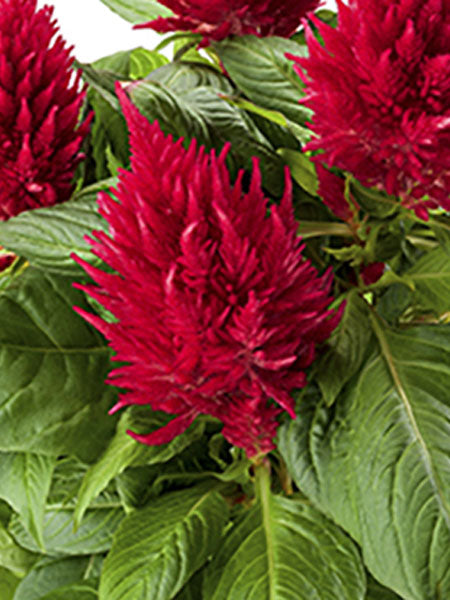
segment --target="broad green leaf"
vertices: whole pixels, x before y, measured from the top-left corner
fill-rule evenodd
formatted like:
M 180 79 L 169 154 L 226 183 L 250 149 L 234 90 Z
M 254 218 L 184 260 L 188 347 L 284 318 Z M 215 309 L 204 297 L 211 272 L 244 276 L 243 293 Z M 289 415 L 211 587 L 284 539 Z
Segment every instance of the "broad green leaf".
M 169 61 L 165 56 L 155 51 L 150 51 L 141 47 L 132 51 L 130 55 L 130 62 L 129 75 L 131 79 L 136 80 L 142 79 L 147 76 L 152 72 L 167 64 Z
M 97 93 L 90 93 L 90 102 L 95 112 L 95 118 L 91 130 L 92 157 L 95 162 L 95 176 L 100 179 L 111 176 L 117 175 L 117 166 L 127 168 L 129 164 L 129 155 L 128 134 L 124 118 L 117 107 L 112 107 L 110 103 Z M 114 169 L 110 169 L 112 164 L 114 164 Z
M 25 549 L 19 546 L 9 534 L 3 526 L 0 526 L 0 567 L 8 570 L 18 578 L 24 577 L 36 561 L 37 555 L 32 553 Z
M 177 93 L 164 85 L 146 81 L 135 86 L 129 91 L 132 100 L 149 120 L 157 119 L 165 132 L 173 134 L 177 137 L 185 137 L 188 141 L 195 137 L 200 144 L 204 144 L 208 150 L 214 148 L 220 152 L 226 142 L 231 142 L 229 157 L 231 170 L 235 172 L 240 168 L 252 168 L 251 157 L 260 157 L 263 183 L 270 193 L 276 196 L 282 195 L 284 188 L 284 163 L 244 111 L 232 106 L 222 98 L 215 89 L 208 87 L 197 87 L 182 93 Z
M 58 460 L 52 478 L 50 490 L 48 495 L 47 504 L 69 504 L 73 507 L 75 503 L 75 499 L 88 466 L 73 457 L 63 457 Z
M 198 420 L 184 433 L 167 444 L 156 446 L 147 446 L 137 442 L 126 433 L 128 429 L 140 433 L 147 433 L 166 424 L 168 420 L 160 413 L 155 413 L 148 409 L 137 408 L 129 410 L 123 414 L 118 424 L 116 434 L 99 460 L 89 469 L 84 478 L 79 492 L 77 505 L 75 513 L 75 522 L 79 524 L 89 504 L 108 484 L 113 478 L 121 473 L 129 466 L 149 465 L 166 462 L 178 454 L 202 436 L 204 429 L 204 423 Z
M 110 501 L 100 499 L 87 510 L 84 519 L 76 531 L 74 529 L 74 515 L 73 508 L 60 504 L 48 505 L 44 517 L 43 538 L 45 553 L 52 555 L 87 555 L 100 553 L 108 551 L 111 546 L 114 533 L 122 520 L 124 515 L 119 499 L 114 498 Z M 31 551 L 39 551 L 38 546 L 25 527 L 23 522 L 17 517 L 13 516 L 9 529 L 10 533 L 21 546 Z
M 246 112 L 230 104 L 220 96 L 227 87 L 223 77 L 214 70 L 201 65 L 192 65 L 188 67 L 182 62 L 175 66 L 167 65 L 167 70 L 163 67 L 161 77 L 167 80 L 166 84 L 152 79 L 160 78 L 159 69 L 144 81 L 132 85 L 127 89 L 133 101 L 144 115 L 151 121 L 157 119 L 165 133 L 172 134 L 176 137 L 186 137 L 187 143 L 194 137 L 209 150 L 213 148 L 220 152 L 226 142 L 231 142 L 228 164 L 233 176 L 239 168 L 252 168 L 252 156 L 260 158 L 264 185 L 273 196 L 281 196 L 284 189 L 284 163 L 276 153 L 273 147 Z M 111 115 L 111 124 L 116 119 L 122 120 L 119 103 L 114 90 L 116 76 L 106 71 L 98 71 L 89 65 L 81 65 L 85 79 L 97 94 L 96 102 L 101 102 L 103 114 Z M 95 154 L 97 166 L 105 177 L 105 160 L 103 148 L 111 144 L 107 135 L 98 132 L 94 146 L 99 149 Z M 190 87 L 199 81 L 199 75 L 202 81 L 208 81 L 208 85 Z M 217 89 L 210 86 L 217 83 L 221 86 Z M 118 138 L 123 139 L 122 133 Z M 184 85 L 190 86 L 186 90 Z
M 300 146 L 300 142 L 305 143 L 309 140 L 310 136 L 309 130 L 289 120 L 280 112 L 262 108 L 251 102 L 245 99 L 228 96 L 222 96 L 232 105 L 246 111 L 261 132 L 272 145 L 275 148 L 287 148 L 293 150 L 297 150 Z
M 151 73 L 146 81 L 160 83 L 177 93 L 182 93 L 200 87 L 210 87 L 217 91 L 229 94 L 233 92 L 233 88 L 228 79 L 220 72 L 212 68 L 208 65 L 190 62 L 180 61 L 181 62 L 170 63 Z
M 225 541 L 204 574 L 206 578 L 203 597 L 212 600 L 244 599 L 249 600 L 313 600 L 363 600 L 366 588 L 364 572 L 356 546 L 340 529 L 305 501 L 266 494 L 227 534 Z
M 12 573 L 4 568 L 0 567 L 0 598 L 3 600 L 13 600 L 16 588 L 21 580 Z
M 221 495 L 215 490 L 200 486 L 195 488 L 169 493 L 152 502 L 148 507 L 136 511 L 125 518 L 116 535 L 113 546 L 105 561 L 100 583 L 99 596 L 100 600 L 169 600 L 175 597 L 184 585 L 217 549 L 221 542 L 222 532 L 228 520 L 228 508 Z
M 70 454 L 92 463 L 106 445 L 117 421 L 106 414 L 114 402 L 116 391 L 103 383 L 110 368 L 110 353 L 102 336 L 73 311 L 73 305 L 89 309 L 83 294 L 73 288 L 71 278 L 50 275 L 29 267 L 8 289 L 0 294 L 0 452 L 31 452 L 55 455 Z
M 141 79 L 146 76 L 152 71 L 168 63 L 168 59 L 163 55 L 158 52 L 148 50 L 142 47 L 139 47 L 131 50 L 120 51 L 108 56 L 99 59 L 92 63 L 92 67 L 98 70 L 105 70 L 113 73 L 120 78 Z
M 159 16 L 168 16 L 172 14 L 170 10 L 160 4 L 155 0 L 101 0 L 106 6 L 126 20 L 134 24 L 143 23 Z
M 393 283 L 386 289 L 377 302 L 377 313 L 389 323 L 394 323 L 404 312 L 410 305 L 413 297 L 413 293 L 410 287 L 402 283 Z
M 289 167 L 293 179 L 306 191 L 312 196 L 316 196 L 319 185 L 316 170 L 314 165 L 304 153 L 286 148 L 279 148 L 278 153 L 283 159 Z
M 100 179 L 116 173 L 117 167 L 128 167 L 129 159 L 128 134 L 124 118 L 119 108 L 114 88 L 115 80 L 142 79 L 155 69 L 167 63 L 168 59 L 157 52 L 147 50 L 143 48 L 137 48 L 133 50 L 122 51 L 95 61 L 92 65 L 82 65 L 85 78 L 91 85 L 88 96 L 89 101 L 95 111 L 95 117 L 91 131 L 90 141 L 92 148 L 92 157 L 95 162 L 95 176 Z
M 43 548 L 43 537 L 42 530 L 45 505 L 50 486 L 52 475 L 56 461 L 55 457 L 29 453 L 0 453 L 0 497 L 7 501 L 22 518 L 39 547 Z
M 298 103 L 303 95 L 303 84 L 293 68 L 293 61 L 286 58 L 285 53 L 291 53 L 298 56 L 305 55 L 305 48 L 290 40 L 273 36 L 261 39 L 255 36 L 237 36 L 213 45 L 227 72 L 234 83 L 247 97 L 251 101 L 261 107 L 280 112 L 292 122 L 300 124 L 310 117 L 311 111 Z
M 420 306 L 429 310 L 433 310 L 440 315 L 450 311 L 450 245 L 439 247 L 429 252 L 420 259 L 417 262 L 405 275 L 409 277 L 415 285 L 415 296 Z
M 367 592 L 365 600 L 401 600 L 401 598 L 391 590 L 383 586 L 371 577 L 369 575 L 367 583 Z
M 384 219 L 394 214 L 400 207 L 397 199 L 393 196 L 389 196 L 384 192 L 371 188 L 364 187 L 360 182 L 355 179 L 351 179 L 350 184 L 350 189 L 351 193 L 362 208 L 372 216 Z
M 374 320 L 378 343 L 360 371 L 332 409 L 317 401 L 302 404 L 302 417 L 283 426 L 279 435 L 279 448 L 291 474 L 299 488 L 351 535 L 361 545 L 365 563 L 377 580 L 400 595 L 405 600 L 439 600 L 450 596 L 450 326 L 424 326 L 402 331 L 385 330 Z
M 203 568 L 194 575 L 177 595 L 173 600 L 199 600 L 203 597 L 202 594 L 202 590 L 204 578 L 205 569 Z
M 7 527 L 8 524 L 13 512 L 14 512 L 10 505 L 5 501 L 0 499 L 0 525 Z
M 80 583 L 60 588 L 49 593 L 39 599 L 40 600 L 96 600 L 98 597 L 97 590 L 87 583 L 81 582 Z
M 204 481 L 216 479 L 225 483 L 236 483 L 241 486 L 244 475 L 242 471 L 231 473 L 226 473 L 217 472 L 217 466 L 211 459 L 208 453 L 208 436 L 204 435 L 199 439 L 192 441 L 181 453 L 177 454 L 167 462 L 135 467 L 129 467 L 123 472 L 115 477 L 114 484 L 120 497 L 125 510 L 128 511 L 143 507 L 163 494 Z M 196 434 L 194 429 L 191 434 Z
M 23 579 L 18 588 L 14 600 L 42 600 L 54 591 L 68 587 L 81 581 L 86 579 L 92 569 L 99 561 L 93 557 L 72 557 L 68 558 L 63 558 L 45 559 L 39 562 L 31 572 Z M 70 595 L 66 595 L 63 600 L 82 600 Z M 87 599 L 91 600 L 88 595 Z
M 443 245 L 447 246 L 450 242 L 450 219 L 447 212 L 443 214 L 433 215 L 430 220 L 430 228 L 434 233 L 438 241 Z
M 6 248 L 25 258 L 33 265 L 50 272 L 78 277 L 84 272 L 73 260 L 70 255 L 74 251 L 78 256 L 97 266 L 101 262 L 91 253 L 89 247 L 84 238 L 95 230 L 106 230 L 106 221 L 97 213 L 96 193 L 82 198 L 47 208 L 42 208 L 24 212 L 17 216 L 0 223 L 0 244 Z
M 315 378 L 321 390 L 327 404 L 331 405 L 345 385 L 360 368 L 363 362 L 368 344 L 372 335 L 369 317 L 369 307 L 356 290 L 347 295 L 344 313 L 339 326 L 328 342 L 330 348 L 324 355 L 318 363 Z

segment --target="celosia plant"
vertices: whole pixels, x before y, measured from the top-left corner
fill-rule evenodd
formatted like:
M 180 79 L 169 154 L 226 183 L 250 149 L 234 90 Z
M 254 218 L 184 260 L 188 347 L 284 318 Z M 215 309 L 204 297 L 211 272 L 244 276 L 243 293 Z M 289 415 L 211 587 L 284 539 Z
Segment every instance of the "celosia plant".
M 75 169 L 83 156 L 80 152 L 81 144 L 88 130 L 88 120 L 78 126 L 79 113 L 85 94 L 79 87 L 80 74 L 75 76 L 71 68 L 74 59 L 61 36 L 57 36 L 58 29 L 52 17 L 53 9 L 47 6 L 37 11 L 36 0 L 0 0 L 0 220 L 5 220 L 23 211 L 62 202 L 69 198 L 73 189 L 72 180 Z
M 349 0 L 348 5 L 339 0 L 338 25 L 336 29 L 314 19 L 324 42 L 324 46 L 307 27 L 309 57 L 294 58 L 298 65 L 297 71 L 306 85 L 306 97 L 301 101 L 314 111 L 311 128 L 317 136 L 308 145 L 308 149 L 322 151 L 315 159 L 350 172 L 366 186 L 376 188 L 399 197 L 403 205 L 414 210 L 419 217 L 426 219 L 429 208 L 442 207 L 449 211 L 450 161 L 450 5 L 448 0 Z
M 110 235 L 98 231 L 91 241 L 93 252 L 118 274 L 113 276 L 78 259 L 99 286 L 81 286 L 118 319 L 112 323 L 84 311 L 79 311 L 110 340 L 118 361 L 129 363 L 111 372 L 110 383 L 129 390 L 112 411 L 135 403 L 176 416 L 166 427 L 147 435 L 131 435 L 145 444 L 165 444 L 186 429 L 199 414 L 210 414 L 224 423 L 223 435 L 232 443 L 245 449 L 249 457 L 272 450 L 280 408 L 295 416 L 291 391 L 306 384 L 305 368 L 315 360 L 315 346 L 330 336 L 340 317 L 329 310 L 332 272 L 319 277 L 312 264 L 301 255 L 304 247 L 297 236 L 289 178 L 280 207 L 273 206 L 267 218 L 267 201 L 262 193 L 259 166 L 256 161 L 248 193 L 242 191 L 242 171 L 233 186 L 225 165 L 227 148 L 218 156 L 206 153 L 192 141 L 188 150 L 162 133 L 157 121 L 152 126 L 117 88 L 131 135 L 131 172 L 122 172 L 115 198 L 104 192 L 99 197 L 100 212 L 110 224 Z
M 221 40 L 231 35 L 239 35 L 252 34 L 262 36 L 269 36 L 273 35 L 289 37 L 298 29 L 301 19 L 310 11 L 316 9 L 320 0 L 162 0 L 162 4 L 173 10 L 176 16 L 165 18 L 161 17 L 138 26 L 140 28 L 148 27 L 162 33 L 173 31 L 190 31 L 203 35 L 203 45 L 207 45 L 210 40 Z
M 439 600 L 450 599 L 450 391 L 449 0 L 350 0 L 338 3 L 338 15 L 322 9 L 311 15 L 318 2 L 158 2 L 154 0 L 100 0 L 134 24 L 151 21 L 160 30 L 180 29 L 157 47 L 120 51 L 88 64 L 80 63 L 86 94 L 48 6 L 39 10 L 33 0 L 0 0 L 0 529 L 0 600 Z M 90 8 L 77 4 L 77 14 L 88 21 Z M 82 118 L 94 112 L 92 126 Z M 75 4 L 60 0 L 62 10 Z

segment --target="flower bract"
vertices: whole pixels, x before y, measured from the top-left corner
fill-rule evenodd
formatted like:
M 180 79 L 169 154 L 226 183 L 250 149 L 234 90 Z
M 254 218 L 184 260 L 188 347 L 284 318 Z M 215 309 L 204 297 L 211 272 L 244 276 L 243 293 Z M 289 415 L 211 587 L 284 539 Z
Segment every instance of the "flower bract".
M 295 58 L 298 72 L 306 85 L 306 96 L 303 102 L 314 111 L 311 127 L 317 136 L 308 144 L 307 149 L 321 151 L 315 159 L 350 172 L 366 187 L 374 187 L 398 198 L 404 206 L 415 211 L 419 217 L 426 219 L 430 208 L 450 208 L 450 0 L 351 0 L 346 4 L 338 0 L 339 20 L 336 30 L 313 17 L 324 44 L 319 41 L 308 27 L 307 38 L 310 54 L 308 58 Z
M 165 5 L 174 12 L 174 16 L 166 18 L 161 17 L 137 27 L 149 27 L 159 32 L 180 31 L 190 31 L 201 34 L 203 38 L 203 45 L 208 44 L 209 40 L 221 40 L 230 35 L 238 35 L 253 34 L 261 36 L 277 35 L 284 37 L 288 37 L 296 31 L 307 12 L 315 10 L 319 4 L 319 0 L 162 0 L 161 4 Z
M 82 315 L 109 339 L 121 365 L 110 374 L 109 382 L 126 390 L 113 410 L 129 405 L 145 405 L 174 416 L 166 427 L 146 435 L 132 435 L 145 444 L 165 443 L 186 429 L 199 414 L 209 414 L 223 423 L 223 435 L 233 444 L 245 449 L 249 457 L 272 450 L 281 410 L 295 417 L 292 391 L 307 384 L 305 370 L 314 360 L 317 345 L 327 339 L 339 321 L 340 313 L 329 309 L 332 272 L 319 276 L 313 265 L 303 255 L 304 247 L 296 233 L 297 226 L 293 216 L 290 180 L 287 176 L 286 191 L 280 206 L 272 206 L 270 212 L 261 188 L 261 176 L 256 159 L 249 189 L 244 191 L 242 171 L 233 185 L 226 167 L 227 146 L 219 156 L 197 147 L 194 139 L 186 150 L 180 141 L 164 136 L 157 121 L 150 125 L 122 91 L 118 91 L 130 132 L 132 155 L 130 172 L 122 171 L 116 192 L 99 194 L 99 210 L 109 224 L 109 234 L 96 231 L 90 241 L 93 252 L 115 272 L 106 272 L 77 259 L 98 285 L 80 286 L 115 317 L 112 321 L 81 311 Z
M 78 126 L 80 108 L 84 98 L 84 92 L 80 90 L 79 75 L 75 75 L 72 66 L 71 49 L 66 47 L 52 16 L 54 10 L 47 6 L 37 11 L 36 0 L 0 0 L 0 180 L 0 220 L 5 220 L 26 210 L 51 205 L 67 200 L 71 194 L 74 171 L 81 158 L 80 147 L 88 127 L 88 120 Z

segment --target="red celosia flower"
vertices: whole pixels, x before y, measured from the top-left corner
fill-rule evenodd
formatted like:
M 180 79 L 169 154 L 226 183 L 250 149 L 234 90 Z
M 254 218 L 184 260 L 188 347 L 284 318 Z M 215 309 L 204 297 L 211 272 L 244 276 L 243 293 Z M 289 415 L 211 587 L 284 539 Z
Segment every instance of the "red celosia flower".
M 68 199 L 72 190 L 71 180 L 75 169 L 82 156 L 79 151 L 83 138 L 87 134 L 88 122 L 77 127 L 78 115 L 85 93 L 79 90 L 79 76 L 74 77 L 71 67 L 73 59 L 61 36 L 53 40 L 58 30 L 55 22 L 52 18 L 53 9 L 46 6 L 37 12 L 36 0 L 0 0 L 0 220 L 5 220 L 25 210 L 54 204 Z
M 294 58 L 298 64 L 297 70 L 307 87 L 304 103 L 315 111 L 311 127 L 319 137 L 310 142 L 308 148 L 324 150 L 317 159 L 350 172 L 366 186 L 377 188 L 400 197 L 403 205 L 414 210 L 421 218 L 427 219 L 427 209 L 440 206 L 450 211 L 450 0 L 349 0 L 348 6 L 338 0 L 339 23 L 336 29 L 314 20 L 326 46 L 324 48 L 308 29 L 307 36 L 310 54 L 308 58 Z
M 183 432 L 200 413 L 212 415 L 224 423 L 223 434 L 230 442 L 245 449 L 249 456 L 271 450 L 281 408 L 295 417 L 291 391 L 306 384 L 305 368 L 313 362 L 316 344 L 325 340 L 337 325 L 340 315 L 329 309 L 332 272 L 320 277 L 309 261 L 304 258 L 292 210 L 290 179 L 280 207 L 273 207 L 267 217 L 267 202 L 262 193 L 257 160 L 248 194 L 242 191 L 242 171 L 233 186 L 225 165 L 227 147 L 218 158 L 191 143 L 188 150 L 162 133 L 157 122 L 150 124 L 127 99 L 123 91 L 118 91 L 131 134 L 132 172 L 121 172 L 115 199 L 105 192 L 99 195 L 100 212 L 110 224 L 110 234 L 95 231 L 91 250 L 117 273 L 106 273 L 76 258 L 98 285 L 80 286 L 116 317 L 113 323 L 83 311 L 78 311 L 107 337 L 116 353 L 115 360 L 127 363 L 113 371 L 108 382 L 129 390 L 113 410 L 132 404 L 143 405 L 177 416 L 164 428 L 148 435 L 131 435 L 146 444 L 164 443 Z
M 377 262 L 367 265 L 361 266 L 360 271 L 360 275 L 364 285 L 370 285 L 376 283 L 380 279 L 384 272 L 385 268 L 385 263 L 381 262 Z
M 340 219 L 348 222 L 352 221 L 359 209 L 359 205 L 351 195 L 351 204 L 347 199 L 345 195 L 345 183 L 344 179 L 338 176 L 327 169 L 318 161 L 316 168 L 319 183 L 318 194 L 329 209 Z
M 207 45 L 210 40 L 221 40 L 232 34 L 240 35 L 253 34 L 260 36 L 278 35 L 284 37 L 289 37 L 295 32 L 306 13 L 315 10 L 318 6 L 321 0 L 161 0 L 161 3 L 171 9 L 177 16 L 166 18 L 160 17 L 147 23 L 137 26 L 138 28 L 149 27 L 161 33 L 173 31 L 190 31 L 204 35 L 202 45 Z

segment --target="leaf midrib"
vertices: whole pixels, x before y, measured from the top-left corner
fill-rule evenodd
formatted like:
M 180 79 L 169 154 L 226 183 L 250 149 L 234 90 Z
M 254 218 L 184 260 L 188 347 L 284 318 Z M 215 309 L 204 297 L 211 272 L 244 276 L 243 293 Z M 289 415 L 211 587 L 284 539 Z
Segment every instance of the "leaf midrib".
M 398 393 L 404 405 L 410 423 L 421 448 L 424 459 L 425 466 L 430 476 L 430 479 L 435 490 L 437 499 L 448 527 L 450 528 L 450 506 L 448 506 L 444 493 L 440 485 L 439 479 L 436 475 L 432 459 L 426 443 L 421 433 L 414 414 L 411 404 L 396 367 L 394 358 L 391 352 L 388 341 L 376 317 L 372 312 L 370 316 L 372 322 L 373 328 L 379 342 L 382 355 L 386 363 Z
M 260 498 L 263 520 L 263 531 L 266 539 L 267 557 L 268 566 L 269 594 L 268 600 L 275 600 L 275 591 L 273 585 L 275 577 L 275 561 L 274 554 L 273 535 L 270 510 L 270 479 L 269 484 L 261 486 L 261 494 Z

